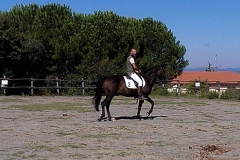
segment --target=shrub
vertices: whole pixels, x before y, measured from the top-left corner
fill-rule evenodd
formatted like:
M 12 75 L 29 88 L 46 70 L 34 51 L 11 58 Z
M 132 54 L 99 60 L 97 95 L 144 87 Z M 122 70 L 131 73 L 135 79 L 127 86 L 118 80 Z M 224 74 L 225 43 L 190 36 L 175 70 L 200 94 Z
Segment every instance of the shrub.
M 220 96 L 219 95 L 216 91 L 210 91 L 206 93 L 204 97 L 203 95 L 204 98 L 212 99 L 216 99 Z
M 152 94 L 156 95 L 167 96 L 169 95 L 167 88 L 168 87 L 164 87 L 164 88 L 160 85 L 159 84 L 155 84 L 152 89 Z
M 189 95 L 195 95 L 199 94 L 201 97 L 205 95 L 209 92 L 209 86 L 207 81 L 201 81 L 200 83 L 200 87 L 198 88 L 195 87 L 195 82 L 190 83 L 187 87 L 187 91 L 186 94 Z
M 231 99 L 240 100 L 240 90 L 235 88 L 229 88 L 224 92 L 223 92 L 220 98 L 223 99 Z

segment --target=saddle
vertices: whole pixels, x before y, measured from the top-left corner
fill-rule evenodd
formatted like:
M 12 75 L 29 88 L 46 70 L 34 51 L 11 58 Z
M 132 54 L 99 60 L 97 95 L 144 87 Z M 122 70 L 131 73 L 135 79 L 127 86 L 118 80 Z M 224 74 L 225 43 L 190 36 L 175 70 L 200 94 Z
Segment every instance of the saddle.
M 126 87 L 130 89 L 137 89 L 138 83 L 134 80 L 127 74 L 124 76 L 123 77 L 125 81 Z M 145 81 L 143 77 L 141 75 L 141 78 L 143 82 L 143 88 L 145 85 Z

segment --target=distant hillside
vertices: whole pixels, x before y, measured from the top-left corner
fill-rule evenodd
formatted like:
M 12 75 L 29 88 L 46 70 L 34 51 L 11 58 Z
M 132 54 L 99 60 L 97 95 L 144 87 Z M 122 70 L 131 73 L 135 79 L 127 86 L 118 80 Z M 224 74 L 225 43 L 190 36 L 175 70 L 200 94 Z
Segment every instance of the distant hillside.
M 217 71 L 229 71 L 236 72 L 240 73 L 240 68 L 218 68 Z M 185 68 L 184 71 L 205 71 L 205 68 Z

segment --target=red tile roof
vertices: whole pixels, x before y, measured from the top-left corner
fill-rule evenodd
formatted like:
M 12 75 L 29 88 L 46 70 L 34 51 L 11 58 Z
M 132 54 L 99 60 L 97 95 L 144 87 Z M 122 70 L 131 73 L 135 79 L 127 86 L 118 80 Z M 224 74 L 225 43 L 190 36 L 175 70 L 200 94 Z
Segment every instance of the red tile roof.
M 218 81 L 221 83 L 228 83 L 232 84 L 236 83 L 240 83 L 240 73 L 228 71 L 221 71 L 213 72 L 199 71 L 195 72 L 191 71 L 192 72 L 184 71 L 183 70 L 182 74 L 177 77 L 178 78 L 173 79 L 172 83 L 177 83 L 175 82 L 179 80 L 182 83 L 189 83 L 189 81 L 194 81 L 198 80 L 203 81 L 207 81 L 210 83 L 215 83 Z

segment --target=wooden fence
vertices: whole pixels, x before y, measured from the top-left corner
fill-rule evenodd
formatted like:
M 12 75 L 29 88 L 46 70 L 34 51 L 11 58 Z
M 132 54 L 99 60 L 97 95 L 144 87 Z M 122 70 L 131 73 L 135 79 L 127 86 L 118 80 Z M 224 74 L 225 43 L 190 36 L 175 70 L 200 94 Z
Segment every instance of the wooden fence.
M 1 86 L 2 91 L 4 95 L 7 95 L 7 91 L 11 89 L 26 89 L 30 91 L 30 95 L 34 95 L 34 91 L 38 89 L 51 89 L 55 90 L 57 95 L 60 95 L 62 90 L 67 89 L 77 89 L 81 90 L 82 95 L 85 95 L 86 91 L 86 90 L 96 88 L 92 85 L 90 84 L 93 82 L 89 82 L 83 79 L 83 78 L 80 80 L 68 80 L 56 78 L 57 79 L 43 79 L 25 78 L 9 79 L 5 77 L 4 78 L 0 78 Z M 34 85 L 38 82 L 43 82 L 41 83 L 47 85 L 45 86 L 38 86 Z M 24 82 L 25 85 L 16 85 L 17 80 L 18 81 Z M 76 85 L 68 85 L 71 83 L 78 84 Z M 50 86 L 48 85 L 51 84 Z
M 69 89 L 79 89 L 80 93 L 85 96 L 87 90 L 91 90 L 95 88 L 96 87 L 91 84 L 95 81 L 90 82 L 83 79 L 79 80 L 70 80 L 60 79 L 56 77 L 55 79 L 43 79 L 25 78 L 11 79 L 5 77 L 1 78 L 0 77 L 1 90 L 0 94 L 2 94 L 7 95 L 7 91 L 9 90 L 18 89 L 23 89 L 28 90 L 30 95 L 35 95 L 35 91 L 41 89 L 50 89 L 55 91 L 53 92 L 60 96 L 62 94 L 64 90 Z M 194 88 L 198 96 L 200 88 L 200 82 L 196 81 L 181 81 L 177 80 L 179 81 L 171 81 L 171 83 L 169 83 L 168 87 L 164 86 L 166 88 L 171 92 L 177 92 L 178 96 L 181 96 L 181 93 L 185 93 L 183 92 L 186 91 L 186 84 L 192 83 L 196 83 L 195 84 Z M 240 89 L 240 82 L 233 82 L 235 81 L 224 82 L 214 81 L 210 81 L 212 82 L 207 82 L 212 85 L 210 85 L 209 90 L 213 91 L 213 90 L 218 92 L 220 98 L 220 96 L 229 86 L 234 87 L 238 89 Z M 24 85 L 18 85 L 17 81 L 22 81 Z M 39 86 L 39 82 L 41 82 L 40 84 Z

